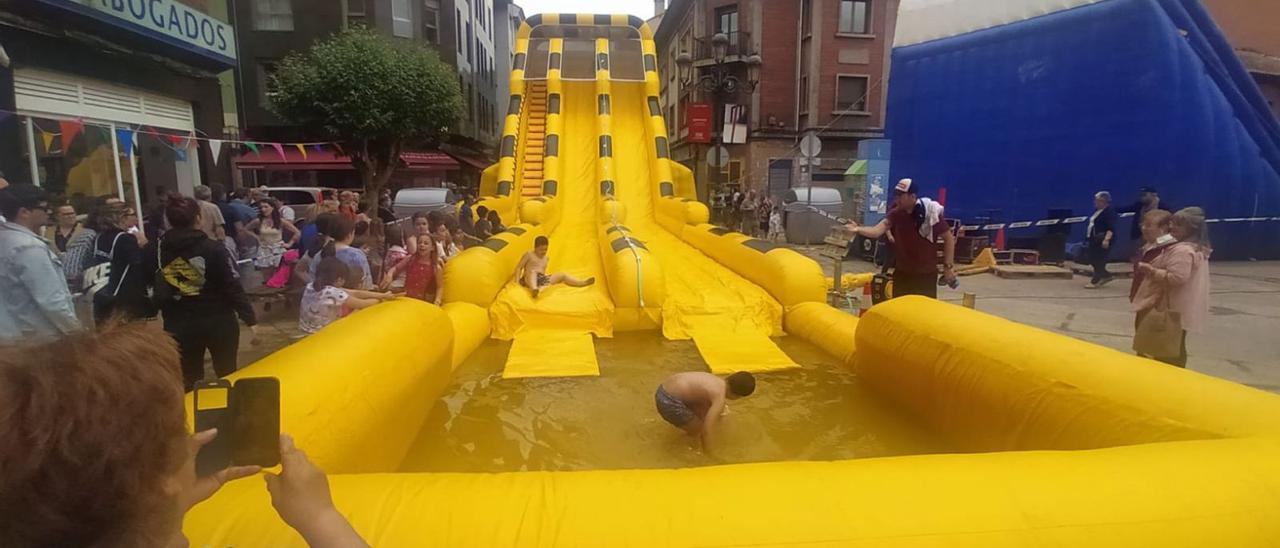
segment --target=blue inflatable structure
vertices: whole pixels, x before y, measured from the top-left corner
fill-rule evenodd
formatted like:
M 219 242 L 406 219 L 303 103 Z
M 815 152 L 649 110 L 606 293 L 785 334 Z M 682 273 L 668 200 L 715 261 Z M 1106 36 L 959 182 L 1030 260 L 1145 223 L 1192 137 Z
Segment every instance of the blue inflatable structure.
M 1070 209 L 1073 216 L 1089 215 L 1094 191 L 1110 190 L 1119 205 L 1135 200 L 1140 186 L 1156 186 L 1167 205 L 1203 207 L 1214 221 L 1210 230 L 1217 259 L 1280 258 L 1280 127 L 1254 83 L 1199 0 L 981 0 L 903 0 L 889 90 L 887 132 L 894 144 L 891 178 L 912 177 L 928 189 L 947 188 L 948 215 L 970 224 L 1041 220 L 1052 210 Z M 1008 236 L 1036 236 L 1046 229 L 1035 226 L 1009 229 Z M 1083 223 L 1073 225 L 1072 240 L 1083 238 Z

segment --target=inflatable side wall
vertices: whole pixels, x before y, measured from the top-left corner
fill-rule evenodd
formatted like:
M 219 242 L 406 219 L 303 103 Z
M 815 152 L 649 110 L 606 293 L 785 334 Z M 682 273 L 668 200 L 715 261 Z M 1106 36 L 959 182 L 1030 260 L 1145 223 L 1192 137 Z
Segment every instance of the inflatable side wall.
M 532 249 L 534 238 L 543 234 L 541 227 L 526 224 L 508 227 L 506 231 L 495 235 L 481 244 L 467 249 L 446 263 L 444 274 L 444 290 L 443 301 L 447 303 L 464 302 L 484 308 L 488 308 L 499 292 L 514 275 L 515 269 L 523 253 Z
M 1280 439 L 1280 397 L 1238 384 L 1176 368 L 978 312 L 917 297 L 902 297 L 877 306 L 858 324 L 855 368 L 861 378 L 905 409 L 926 421 L 964 450 L 979 451 L 1038 450 L 1074 450 L 1191 439 L 1264 436 Z
M 436 399 L 449 381 L 454 362 L 453 345 L 458 343 L 450 316 L 436 306 L 412 299 L 401 299 L 356 312 L 226 378 L 232 382 L 243 377 L 273 376 L 281 380 L 281 430 L 290 434 L 317 464 L 331 474 L 392 471 L 398 468 Z M 481 328 L 476 317 L 466 323 L 463 342 L 474 337 Z M 193 400 L 187 394 L 188 418 Z
M 886 135 L 894 141 L 890 178 L 912 177 L 931 193 L 947 186 L 948 214 L 971 224 L 1000 210 L 996 223 L 1041 220 L 1057 208 L 1071 211 L 1059 217 L 1090 215 L 1092 193 L 1108 189 L 1121 206 L 1133 203 L 1141 186 L 1156 186 L 1165 206 L 1202 206 L 1211 218 L 1239 220 L 1211 225 L 1216 259 L 1280 258 L 1280 183 L 1280 126 L 1254 82 L 1198 0 L 903 0 L 892 62 L 892 84 L 888 89 Z M 1039 236 L 1042 228 L 1010 229 L 1009 237 Z M 1072 237 L 1082 240 L 1085 223 L 1076 223 Z

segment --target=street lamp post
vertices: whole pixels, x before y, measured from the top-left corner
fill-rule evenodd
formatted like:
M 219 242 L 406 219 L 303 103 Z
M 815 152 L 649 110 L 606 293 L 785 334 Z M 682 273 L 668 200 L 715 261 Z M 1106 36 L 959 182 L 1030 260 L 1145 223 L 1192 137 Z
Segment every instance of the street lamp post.
M 752 53 L 744 59 L 747 69 L 746 81 L 731 73 L 726 62 L 727 52 L 730 40 L 726 33 L 716 33 L 711 40 L 714 64 L 710 65 L 704 73 L 695 78 L 693 72 L 693 59 L 690 53 L 682 51 L 676 58 L 682 85 L 686 87 L 695 84 L 712 97 L 714 144 L 712 153 L 716 155 L 723 145 L 723 115 L 722 111 L 724 102 L 735 97 L 740 90 L 744 90 L 749 94 L 754 92 L 759 81 L 759 73 L 762 63 L 761 55 Z M 719 177 L 712 174 L 712 183 L 719 183 Z M 723 162 L 727 162 L 727 158 L 719 158 Z

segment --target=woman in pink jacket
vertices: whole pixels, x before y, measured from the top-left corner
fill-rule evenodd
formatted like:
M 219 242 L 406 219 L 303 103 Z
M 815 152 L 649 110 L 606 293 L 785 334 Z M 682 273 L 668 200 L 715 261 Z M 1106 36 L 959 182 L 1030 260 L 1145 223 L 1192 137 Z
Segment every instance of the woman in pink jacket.
M 1143 316 L 1158 305 L 1167 297 L 1170 309 L 1180 313 L 1183 332 L 1179 356 L 1155 357 L 1161 361 L 1180 367 L 1187 367 L 1186 332 L 1200 333 L 1208 313 L 1210 279 L 1208 261 L 1211 250 L 1206 229 L 1204 211 L 1197 207 L 1189 207 L 1176 212 L 1169 220 L 1169 232 L 1177 241 L 1150 262 L 1142 262 L 1138 264 L 1143 280 L 1133 300 L 1133 305 L 1139 324 Z

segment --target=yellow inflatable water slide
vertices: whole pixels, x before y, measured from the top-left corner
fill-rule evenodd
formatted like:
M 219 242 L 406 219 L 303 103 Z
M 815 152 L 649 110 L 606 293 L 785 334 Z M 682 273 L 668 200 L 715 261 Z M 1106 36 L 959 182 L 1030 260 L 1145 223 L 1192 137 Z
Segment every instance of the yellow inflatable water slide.
M 1024 546 L 1207 547 L 1280 546 L 1280 400 L 1277 396 L 935 301 L 908 297 L 878 305 L 860 320 L 824 304 L 826 283 L 818 264 L 786 249 L 708 224 L 707 209 L 695 197 L 691 173 L 669 159 L 651 29 L 634 16 L 543 13 L 520 27 L 500 162 L 484 173 L 484 202 L 512 226 L 448 263 L 444 307 L 404 299 L 361 311 L 237 373 L 281 378 L 283 427 L 330 475 L 336 504 L 374 546 L 505 547 L 596 546 Z M 406 455 L 457 366 L 487 339 L 512 340 L 502 378 L 608 375 L 595 360 L 594 340 L 634 330 L 659 330 L 667 340 L 692 340 L 711 372 L 795 368 L 774 340 L 785 333 L 814 344 L 854 371 L 861 381 L 950 444 L 953 453 L 821 462 L 774 462 L 677 469 L 447 473 L 401 473 Z M 240 480 L 191 511 L 184 526 L 193 546 L 301 546 L 304 542 L 275 516 L 261 482 Z M 551 238 L 550 269 L 598 280 L 588 288 L 553 287 L 535 299 L 513 281 L 514 266 L 539 234 Z

